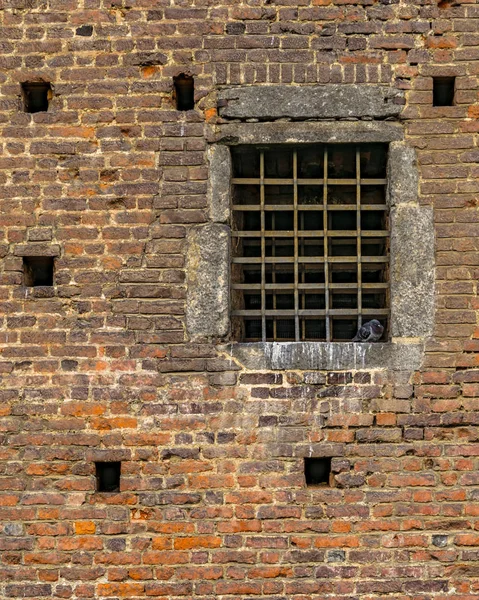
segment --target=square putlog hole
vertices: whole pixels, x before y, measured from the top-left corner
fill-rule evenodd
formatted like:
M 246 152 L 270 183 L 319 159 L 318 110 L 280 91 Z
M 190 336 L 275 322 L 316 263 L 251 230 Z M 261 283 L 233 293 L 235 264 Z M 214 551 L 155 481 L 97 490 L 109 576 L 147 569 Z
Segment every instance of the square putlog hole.
M 21 84 L 24 107 L 24 112 L 31 113 L 44 112 L 48 110 L 50 97 L 51 99 L 52 91 L 51 84 L 47 82 L 25 82 Z
M 23 257 L 24 285 L 28 287 L 53 286 L 54 261 L 54 257 L 42 257 L 35 256 L 31 257 Z
M 455 86 L 455 77 L 433 77 L 433 106 L 454 106 Z
M 304 457 L 304 469 L 306 484 L 309 486 L 323 485 L 328 486 L 330 481 L 331 465 L 331 457 Z
M 96 462 L 95 465 L 96 469 L 97 487 L 97 492 L 107 492 L 112 493 L 120 491 L 121 462 Z
M 176 101 L 176 108 L 180 111 L 186 111 L 194 109 L 194 77 L 185 74 L 181 74 L 174 78 L 174 85 Z

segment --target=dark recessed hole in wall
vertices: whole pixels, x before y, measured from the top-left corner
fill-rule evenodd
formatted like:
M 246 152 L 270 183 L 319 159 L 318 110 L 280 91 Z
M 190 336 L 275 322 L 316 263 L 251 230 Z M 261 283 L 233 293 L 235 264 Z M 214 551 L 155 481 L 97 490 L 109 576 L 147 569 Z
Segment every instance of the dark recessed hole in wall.
M 23 257 L 24 285 L 29 287 L 48 286 L 53 286 L 54 258 L 52 257 L 46 257 L 32 256 L 30 257 Z
M 51 94 L 51 87 L 50 83 L 44 82 L 25 82 L 21 84 L 24 107 L 24 111 L 30 113 L 43 112 L 48 110 L 50 96 Z
M 89 37 L 92 36 L 93 32 L 93 26 L 91 25 L 82 25 L 76 29 L 76 35 L 85 37 Z
M 455 82 L 455 77 L 433 77 L 433 106 L 451 106 L 454 104 Z
M 96 462 L 95 465 L 96 469 L 97 487 L 97 492 L 120 492 L 121 462 Z
M 174 78 L 174 84 L 176 100 L 176 108 L 181 111 L 185 111 L 194 109 L 194 77 L 183 74 L 181 74 Z
M 331 469 L 331 457 L 304 457 L 304 470 L 306 482 L 307 485 L 329 485 Z

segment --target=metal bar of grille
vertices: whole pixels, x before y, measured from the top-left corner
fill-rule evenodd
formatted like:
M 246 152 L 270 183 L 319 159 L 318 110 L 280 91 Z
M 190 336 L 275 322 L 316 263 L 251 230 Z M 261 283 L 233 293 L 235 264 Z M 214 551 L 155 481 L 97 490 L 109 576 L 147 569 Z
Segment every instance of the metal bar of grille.
M 330 299 L 330 294 L 329 285 L 330 281 L 329 268 L 329 244 L 328 235 L 329 231 L 328 222 L 328 149 L 325 145 L 323 155 L 323 170 L 324 176 L 323 199 L 323 217 L 324 239 L 324 263 L 325 293 L 326 339 L 327 342 L 331 341 Z
M 301 282 L 298 286 L 298 289 L 304 290 L 307 289 L 319 289 L 319 284 L 305 284 L 305 271 L 303 267 L 301 270 Z M 306 337 L 306 324 L 304 318 L 301 321 L 301 340 L 304 340 Z M 300 237 L 300 252 L 302 256 L 304 256 L 305 248 L 305 243 L 304 237 Z M 300 212 L 300 225 L 301 233 L 304 229 L 304 212 Z M 305 310 L 305 295 L 304 292 L 301 296 L 301 308 Z M 299 260 L 298 263 L 299 266 Z
M 319 231 L 297 231 L 295 237 L 295 232 L 293 230 L 289 231 L 268 230 L 261 233 L 264 237 L 281 238 L 291 238 L 296 237 L 313 238 L 323 237 L 323 232 Z M 328 237 L 334 237 L 338 238 L 345 237 L 356 237 L 357 231 L 355 230 L 337 230 L 328 232 Z M 363 237 L 388 237 L 388 231 L 373 230 L 371 231 L 363 231 L 362 233 Z M 236 231 L 232 233 L 232 237 L 244 237 L 249 238 L 257 236 L 261 232 L 255 231 Z
M 329 283 L 329 289 L 342 290 L 354 290 L 358 289 L 358 283 Z M 294 290 L 295 286 L 293 284 L 265 283 L 265 290 Z M 297 287 L 300 290 L 325 290 L 326 288 L 325 284 L 316 283 L 312 284 L 304 283 L 299 283 Z M 261 284 L 252 284 L 236 283 L 231 285 L 233 289 L 256 290 L 262 290 Z M 385 283 L 377 283 L 369 284 L 362 283 L 361 287 L 364 289 L 375 290 L 387 290 L 390 286 Z
M 295 150 L 293 154 L 293 178 L 294 184 L 293 189 L 294 211 L 293 223 L 294 223 L 294 281 L 294 299 L 295 321 L 295 337 L 296 341 L 299 341 L 299 319 L 298 315 L 299 307 L 299 294 L 298 290 L 299 276 L 299 269 L 298 260 L 299 256 L 298 235 L 298 196 L 297 173 L 297 151 Z
M 356 226 L 357 230 L 356 234 L 357 256 L 357 280 L 358 284 L 357 293 L 358 317 L 358 330 L 362 323 L 361 311 L 362 309 L 362 280 L 361 257 L 361 183 L 360 174 L 361 176 L 360 161 L 360 147 L 356 146 L 356 176 L 357 180 L 356 187 L 356 203 L 357 207 L 356 216 Z
M 295 309 L 278 310 L 266 309 L 263 313 L 267 316 L 283 316 L 294 317 L 296 313 Z M 358 315 L 358 309 L 329 309 L 328 314 L 332 316 L 354 316 Z M 299 316 L 326 316 L 326 311 L 322 309 L 300 309 L 298 312 Z M 237 310 L 232 312 L 234 316 L 262 316 L 263 311 L 259 310 Z M 387 315 L 390 311 L 387 309 L 363 309 L 363 314 L 370 315 Z
M 275 263 L 279 264 L 284 263 L 294 263 L 294 257 L 265 257 L 263 262 L 262 257 L 236 257 L 232 259 L 233 263 L 240 264 L 261 264 L 262 262 L 269 263 Z M 356 256 L 344 256 L 336 257 L 328 256 L 328 263 L 356 263 L 357 261 Z M 389 258 L 381 256 L 362 256 L 362 264 L 366 264 L 387 263 Z M 325 263 L 325 258 L 321 257 L 298 257 L 298 263 Z
M 264 185 L 294 185 L 294 179 L 286 178 L 264 178 Z M 261 183 L 261 178 L 233 178 L 232 183 L 236 185 L 257 185 Z M 312 179 L 298 178 L 297 181 L 298 185 L 323 185 L 325 181 L 324 179 Z M 330 185 L 356 185 L 356 178 L 352 178 L 350 179 L 329 179 Z M 379 178 L 377 179 L 364 179 L 360 180 L 361 185 L 386 185 L 388 180 Z
M 361 210 L 372 210 L 376 211 L 381 210 L 385 211 L 389 209 L 384 203 L 379 205 L 361 205 Z M 337 205 L 333 208 L 337 211 L 356 211 L 357 207 L 357 204 L 352 204 L 350 205 Z
M 260 216 L 261 236 L 261 319 L 262 341 L 266 341 L 266 317 L 265 313 L 266 305 L 266 295 L 265 291 L 266 275 L 266 246 L 264 233 L 265 227 L 265 215 L 264 208 L 265 200 L 264 177 L 264 151 L 261 151 L 260 156 L 260 196 L 261 212 Z
M 281 204 L 279 205 L 264 205 L 264 211 L 294 211 L 294 204 Z M 233 210 L 238 211 L 260 211 L 261 209 L 260 203 L 256 205 L 233 205 Z M 303 211 L 317 211 L 322 208 L 322 204 L 309 205 L 303 204 L 298 204 L 298 210 Z M 362 205 L 361 210 L 372 210 L 376 211 L 381 210 L 385 211 L 389 209 L 385 204 L 378 204 L 376 205 Z M 343 205 L 336 205 L 334 209 L 337 211 L 356 211 L 358 205 L 354 204 L 345 204 Z
M 273 292 L 273 307 L 276 311 L 277 307 L 277 303 L 276 292 L 277 288 L 276 279 L 276 265 L 274 262 L 271 267 L 272 269 L 272 282 L 273 282 L 271 287 L 274 291 Z M 274 339 L 277 339 L 277 321 L 275 317 L 273 320 L 273 335 Z M 276 252 L 275 243 L 275 239 L 273 236 L 272 243 L 272 255 L 274 258 Z M 272 226 L 274 230 L 275 228 L 276 216 L 274 212 L 272 214 Z M 268 284 L 264 285 L 267 289 L 269 288 Z

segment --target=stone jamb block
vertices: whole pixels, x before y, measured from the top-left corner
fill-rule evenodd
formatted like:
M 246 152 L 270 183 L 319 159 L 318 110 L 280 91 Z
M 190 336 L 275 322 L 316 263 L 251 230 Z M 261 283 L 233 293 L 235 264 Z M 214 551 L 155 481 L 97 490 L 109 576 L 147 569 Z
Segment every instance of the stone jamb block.
M 228 334 L 229 328 L 230 298 L 229 281 L 230 259 L 230 228 L 223 224 L 211 223 L 193 228 L 188 232 L 187 241 L 187 294 L 186 323 L 188 334 L 192 340 L 224 338 Z
M 208 182 L 208 203 L 210 218 L 212 222 L 226 223 L 230 216 L 231 183 L 232 175 L 231 153 L 228 147 L 223 145 L 216 144 L 209 146 L 207 156 L 210 170 L 210 174 Z

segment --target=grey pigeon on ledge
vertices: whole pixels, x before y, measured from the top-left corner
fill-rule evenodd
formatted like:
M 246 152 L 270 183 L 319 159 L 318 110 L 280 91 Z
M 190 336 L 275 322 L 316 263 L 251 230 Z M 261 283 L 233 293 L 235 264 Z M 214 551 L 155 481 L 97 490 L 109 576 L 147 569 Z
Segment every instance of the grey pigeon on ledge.
M 367 322 L 360 327 L 356 335 L 352 340 L 354 342 L 376 342 L 383 336 L 384 328 L 378 320 L 374 319 Z

